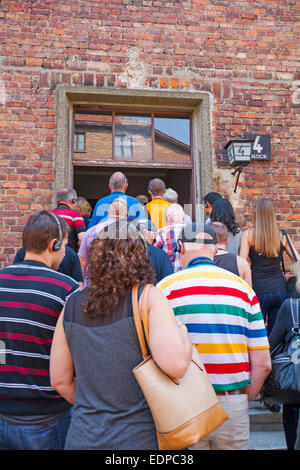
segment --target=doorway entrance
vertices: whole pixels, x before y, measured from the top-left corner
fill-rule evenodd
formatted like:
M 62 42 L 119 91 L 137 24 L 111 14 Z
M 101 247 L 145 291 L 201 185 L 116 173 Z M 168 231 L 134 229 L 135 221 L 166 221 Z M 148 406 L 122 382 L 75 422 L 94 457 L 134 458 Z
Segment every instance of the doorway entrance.
M 108 185 L 110 176 L 116 171 L 120 171 L 124 173 L 128 180 L 128 187 L 127 194 L 134 197 L 138 195 L 144 194 L 150 199 L 148 192 L 148 184 L 151 179 L 156 178 L 162 179 L 165 183 L 167 188 L 173 188 L 178 194 L 179 198 L 179 202 L 183 207 L 189 204 L 193 204 L 193 192 L 192 169 L 158 168 L 134 168 L 114 167 L 78 166 L 74 166 L 74 188 L 76 189 L 78 196 L 83 196 L 89 201 L 93 208 L 98 200 L 110 193 Z

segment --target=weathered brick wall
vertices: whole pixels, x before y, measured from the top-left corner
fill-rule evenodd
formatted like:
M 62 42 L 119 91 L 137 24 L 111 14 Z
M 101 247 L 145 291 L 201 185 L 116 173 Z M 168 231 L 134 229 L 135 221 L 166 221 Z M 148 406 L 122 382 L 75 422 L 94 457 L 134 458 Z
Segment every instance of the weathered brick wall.
M 253 203 L 257 197 L 270 197 L 275 202 L 281 225 L 289 230 L 300 249 L 299 152 L 300 123 L 299 118 L 300 97 L 297 88 L 300 83 L 299 60 L 299 22 L 300 8 L 298 0 L 269 0 L 262 2 L 253 0 L 230 2 L 215 0 L 89 0 L 34 1 L 28 0 L 2 0 L 0 10 L 2 49 L 0 59 L 0 215 L 1 219 L 0 242 L 0 265 L 11 262 L 16 246 L 20 246 L 21 230 L 30 212 L 43 208 L 49 209 L 52 205 L 56 133 L 55 88 L 60 84 L 122 88 L 127 87 L 170 90 L 210 91 L 213 98 L 212 124 L 213 128 L 214 168 L 213 188 L 230 197 L 242 222 L 250 216 Z M 234 180 L 223 151 L 224 144 L 232 137 L 243 136 L 245 132 L 271 135 L 272 159 L 269 163 L 251 163 L 242 174 L 237 192 L 233 193 Z

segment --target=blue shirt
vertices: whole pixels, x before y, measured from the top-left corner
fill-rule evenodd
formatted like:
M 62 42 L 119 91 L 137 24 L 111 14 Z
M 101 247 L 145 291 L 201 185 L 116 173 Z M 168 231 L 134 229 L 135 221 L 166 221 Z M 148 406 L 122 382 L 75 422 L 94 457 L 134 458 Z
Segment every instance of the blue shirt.
M 102 221 L 108 217 L 108 209 L 111 202 L 115 199 L 121 197 L 125 199 L 128 206 L 128 220 L 139 219 L 145 219 L 145 214 L 142 207 L 140 203 L 135 197 L 129 196 L 124 193 L 120 191 L 114 191 L 109 195 L 98 200 L 89 223 L 88 228 L 90 228 L 95 225 Z
M 150 259 L 150 263 L 154 270 L 156 275 L 157 283 L 163 279 L 173 273 L 173 267 L 170 260 L 168 255 L 161 249 L 147 243 L 148 249 L 148 255 Z

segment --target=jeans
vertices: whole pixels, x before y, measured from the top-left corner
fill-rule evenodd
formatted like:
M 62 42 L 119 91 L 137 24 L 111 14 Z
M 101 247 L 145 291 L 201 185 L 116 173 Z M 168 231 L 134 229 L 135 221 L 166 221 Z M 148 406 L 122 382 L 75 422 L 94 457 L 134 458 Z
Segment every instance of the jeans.
M 285 290 L 284 292 L 274 293 L 259 294 L 257 295 L 260 305 L 264 320 L 266 324 L 266 328 L 268 337 L 274 325 L 276 320 L 277 314 L 283 301 L 289 297 L 287 292 Z
M 71 420 L 71 410 L 68 410 L 62 417 L 55 421 L 48 424 L 34 424 L 19 425 L 13 424 L 7 420 L 0 417 L 0 450 L 63 450 L 66 436 Z
M 293 450 L 295 445 L 297 434 L 298 421 L 299 413 L 299 406 L 289 405 L 283 405 L 283 424 L 286 441 L 288 450 Z

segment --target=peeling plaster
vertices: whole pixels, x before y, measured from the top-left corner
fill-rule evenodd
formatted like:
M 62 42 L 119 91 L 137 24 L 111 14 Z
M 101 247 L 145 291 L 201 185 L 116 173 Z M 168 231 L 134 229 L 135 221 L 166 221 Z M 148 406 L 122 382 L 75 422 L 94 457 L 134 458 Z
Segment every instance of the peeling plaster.
M 133 48 L 128 49 L 128 61 L 126 65 L 126 70 L 122 74 L 118 75 L 118 82 L 121 83 L 126 84 L 128 88 L 143 88 L 146 76 L 147 76 L 147 67 L 145 63 L 139 58 L 140 52 L 139 48 L 135 47 L 131 47 Z

